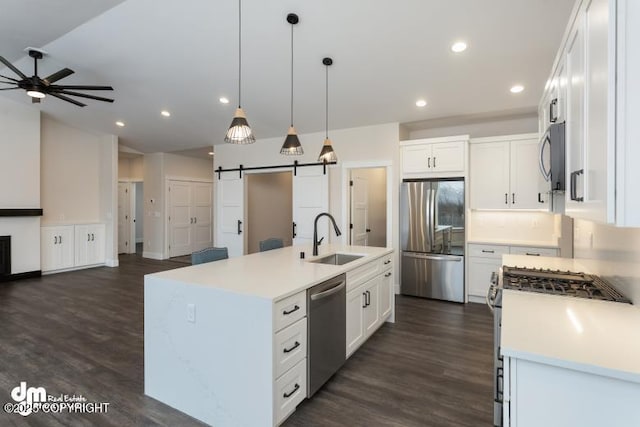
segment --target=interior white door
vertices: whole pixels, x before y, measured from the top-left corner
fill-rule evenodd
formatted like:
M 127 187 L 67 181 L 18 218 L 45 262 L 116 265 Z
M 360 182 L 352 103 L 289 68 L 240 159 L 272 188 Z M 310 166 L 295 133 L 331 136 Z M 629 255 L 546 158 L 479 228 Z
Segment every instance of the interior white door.
M 168 219 L 169 227 L 169 253 L 170 257 L 186 255 L 192 253 L 192 226 L 194 223 L 194 216 L 192 212 L 192 186 L 191 182 L 181 181 L 169 181 L 169 215 Z
M 130 199 L 129 195 L 130 191 L 130 183 L 120 182 L 118 184 L 118 253 L 128 253 L 131 244 L 130 239 L 131 222 L 130 211 Z
M 193 251 L 204 249 L 213 245 L 212 240 L 212 183 L 205 183 L 195 182 L 193 185 L 193 215 L 194 219 L 193 232 Z
M 351 183 L 351 245 L 368 246 L 369 224 L 369 183 L 367 178 L 363 176 L 352 176 Z
M 293 245 L 306 244 L 313 244 L 313 237 L 314 221 L 317 215 L 323 212 L 328 212 L 329 199 L 328 196 L 328 173 L 325 175 L 323 166 L 312 166 L 308 167 L 298 168 L 296 173 L 293 178 L 293 220 L 296 232 L 293 241 Z M 320 218 L 318 225 L 318 239 L 325 238 L 322 242 L 327 242 L 328 231 L 329 222 L 328 218 Z
M 229 256 L 240 256 L 244 254 L 244 239 L 243 235 L 244 207 L 244 179 L 233 173 L 223 173 L 217 183 L 216 189 L 219 217 L 217 220 L 216 246 L 227 247 Z

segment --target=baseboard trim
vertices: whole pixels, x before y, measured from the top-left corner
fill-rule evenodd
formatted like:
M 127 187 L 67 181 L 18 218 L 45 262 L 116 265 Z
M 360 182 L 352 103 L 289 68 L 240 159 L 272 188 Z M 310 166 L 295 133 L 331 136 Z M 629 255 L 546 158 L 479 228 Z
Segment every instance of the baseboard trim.
M 5 282 L 18 280 L 34 278 L 38 278 L 42 276 L 42 270 L 35 270 L 37 271 L 32 271 L 0 276 L 0 282 Z
M 117 259 L 108 259 L 107 261 L 106 259 L 105 265 L 108 267 L 118 267 L 119 265 L 119 260 Z
M 400 285 L 399 283 L 394 285 L 395 289 L 395 294 L 398 295 L 400 294 Z
M 145 258 L 153 259 L 158 260 L 163 260 L 164 258 L 162 253 L 147 252 L 143 252 L 142 257 Z
M 102 267 L 106 266 L 106 264 L 104 263 L 100 263 L 98 264 L 94 264 L 78 266 L 71 267 L 62 269 L 54 270 L 43 271 L 42 274 L 43 275 L 57 274 L 58 273 L 69 272 L 87 269 L 91 268 Z

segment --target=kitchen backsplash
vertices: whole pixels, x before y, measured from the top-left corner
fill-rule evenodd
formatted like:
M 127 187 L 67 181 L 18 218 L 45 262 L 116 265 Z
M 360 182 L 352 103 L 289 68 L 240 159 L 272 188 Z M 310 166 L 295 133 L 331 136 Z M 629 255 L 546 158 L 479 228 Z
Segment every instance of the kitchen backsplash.
M 574 257 L 585 260 L 583 264 L 588 265 L 590 269 L 604 278 L 627 296 L 636 304 L 640 304 L 640 228 L 621 228 L 607 225 L 603 225 L 583 220 L 574 220 Z
M 468 241 L 476 241 L 526 243 L 550 246 L 558 246 L 558 240 L 565 236 L 570 235 L 571 229 L 563 226 L 562 216 L 543 212 L 507 211 L 468 211 Z

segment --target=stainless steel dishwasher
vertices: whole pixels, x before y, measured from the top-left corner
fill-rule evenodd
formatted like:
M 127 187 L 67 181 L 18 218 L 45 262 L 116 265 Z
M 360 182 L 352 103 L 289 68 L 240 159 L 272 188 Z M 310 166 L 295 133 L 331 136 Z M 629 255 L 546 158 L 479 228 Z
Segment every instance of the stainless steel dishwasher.
M 307 397 L 309 398 L 344 364 L 346 357 L 346 275 L 342 274 L 315 286 L 307 290 L 308 324 L 308 334 Z

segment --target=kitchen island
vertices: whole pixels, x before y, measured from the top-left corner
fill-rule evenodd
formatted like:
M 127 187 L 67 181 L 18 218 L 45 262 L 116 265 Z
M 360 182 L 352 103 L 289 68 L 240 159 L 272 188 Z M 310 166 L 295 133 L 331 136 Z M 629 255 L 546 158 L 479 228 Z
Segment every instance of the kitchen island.
M 504 359 L 504 426 L 636 426 L 640 425 L 640 413 L 637 409 L 637 403 L 640 399 L 640 309 L 635 305 L 504 289 L 502 300 L 502 330 L 499 348 Z M 504 255 L 502 265 L 592 273 L 588 260 Z
M 307 354 L 307 322 L 306 289 L 342 274 L 346 274 L 346 344 L 348 356 L 385 321 L 393 320 L 393 276 L 392 249 L 335 245 L 321 245 L 319 257 L 309 257 L 312 247 L 302 246 L 290 247 L 157 273 L 145 276 L 145 393 L 208 424 L 218 426 L 271 426 L 280 424 L 306 396 Z M 343 265 L 328 265 L 312 261 L 332 253 L 352 254 L 362 256 Z M 300 259 L 300 251 L 307 253 L 307 259 Z

